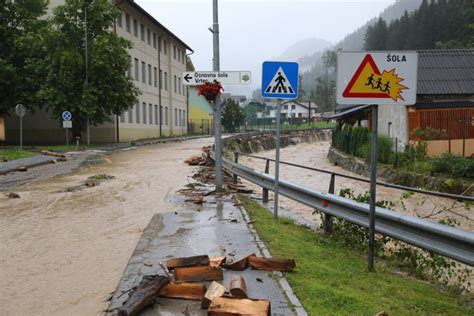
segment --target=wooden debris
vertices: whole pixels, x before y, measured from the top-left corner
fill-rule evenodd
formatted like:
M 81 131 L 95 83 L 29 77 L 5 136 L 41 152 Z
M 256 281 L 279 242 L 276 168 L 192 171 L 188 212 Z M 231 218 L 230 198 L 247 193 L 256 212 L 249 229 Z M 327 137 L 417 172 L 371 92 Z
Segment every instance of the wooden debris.
M 266 258 L 262 258 L 254 256 L 248 257 L 249 264 L 252 268 L 257 270 L 274 271 L 292 271 L 295 267 L 295 259 L 284 259 Z
M 175 268 L 174 273 L 175 282 L 179 283 L 186 282 L 191 282 L 212 281 L 223 280 L 223 272 L 221 268 L 212 267 L 208 266 L 199 266 L 195 267 Z
M 173 298 L 179 298 L 193 300 L 201 300 L 204 298 L 206 291 L 206 287 L 204 284 L 188 283 L 174 283 L 172 282 L 161 289 L 158 296 Z
M 263 316 L 267 316 L 271 315 L 271 311 L 270 302 L 266 300 L 243 299 L 239 298 L 227 297 L 218 297 L 213 299 L 209 307 L 208 311 L 208 315 L 218 316 L 241 315 Z
M 187 257 L 178 258 L 174 258 L 166 261 L 166 267 L 170 270 L 177 268 L 187 267 L 198 266 L 209 266 L 210 264 L 209 256 L 207 255 L 201 255 L 197 256 Z
M 170 282 L 170 278 L 165 276 L 157 275 L 152 275 L 150 276 L 145 276 L 138 286 L 134 289 L 130 293 L 128 298 L 123 305 L 123 306 L 118 309 L 118 316 L 138 315 L 143 309 L 154 301 L 160 290 Z
M 223 295 L 224 295 L 225 291 L 226 290 L 224 286 L 217 282 L 213 281 L 207 290 L 203 299 L 201 303 L 201 308 L 206 310 L 214 299 Z
M 213 267 L 222 267 L 223 263 L 227 262 L 226 261 L 226 257 L 224 256 L 220 256 L 218 257 L 210 258 L 210 266 Z
M 27 167 L 21 166 L 23 167 L 20 167 L 16 170 L 22 172 L 26 172 L 28 170 Z
M 99 184 L 97 180 L 89 179 L 87 179 L 84 184 L 85 186 L 90 187 L 94 187 Z
M 225 264 L 224 267 L 231 270 L 241 271 L 246 269 L 248 267 L 249 263 L 249 257 L 255 256 L 255 252 L 251 254 L 246 256 L 235 260 L 231 263 L 229 264 Z
M 246 289 L 246 284 L 244 279 L 240 276 L 234 274 L 231 277 L 229 288 L 230 292 L 234 297 L 243 298 L 247 298 Z
M 66 158 L 66 155 L 50 151 L 46 150 L 42 150 L 41 152 L 42 154 L 61 158 Z
M 185 160 L 185 164 L 186 163 L 191 166 L 194 166 L 199 164 L 202 160 L 202 156 L 193 156 Z
M 14 192 L 10 192 L 6 194 L 7 197 L 11 199 L 19 199 L 20 197 L 20 195 Z

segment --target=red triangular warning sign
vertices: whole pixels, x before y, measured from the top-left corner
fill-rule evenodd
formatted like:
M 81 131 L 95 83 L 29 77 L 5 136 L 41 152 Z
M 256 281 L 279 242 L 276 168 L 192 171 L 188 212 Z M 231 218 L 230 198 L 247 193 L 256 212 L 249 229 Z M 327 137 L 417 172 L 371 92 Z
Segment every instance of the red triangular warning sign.
M 356 71 L 343 93 L 344 97 L 376 98 L 391 98 L 390 94 L 380 91 L 383 90 L 382 82 L 374 78 L 377 76 L 381 76 L 380 70 L 375 63 L 371 55 L 367 54 Z M 375 87 L 380 86 L 377 88 Z

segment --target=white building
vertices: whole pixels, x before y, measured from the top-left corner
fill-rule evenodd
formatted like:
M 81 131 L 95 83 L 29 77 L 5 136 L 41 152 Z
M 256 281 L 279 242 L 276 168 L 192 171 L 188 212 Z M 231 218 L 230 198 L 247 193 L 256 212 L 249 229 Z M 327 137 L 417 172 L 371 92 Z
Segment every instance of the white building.
M 122 11 L 111 31 L 132 42 L 133 46 L 129 53 L 131 61 L 131 65 L 127 73 L 132 79 L 141 92 L 138 103 L 130 107 L 128 111 L 119 116 L 111 118 L 112 123 L 105 123 L 98 126 L 91 126 L 90 131 L 91 142 L 105 142 L 128 141 L 164 136 L 185 134 L 187 130 L 188 105 L 187 90 L 181 79 L 182 72 L 186 71 L 187 52 L 194 52 L 191 48 L 140 6 L 132 0 L 124 0 L 117 3 L 118 8 Z M 59 123 L 60 119 L 50 115 L 47 111 L 41 110 L 32 115 L 25 115 L 23 122 L 23 134 L 25 143 L 54 143 L 64 142 L 64 132 Z M 18 138 L 19 130 L 18 120 L 13 116 L 5 118 L 5 136 L 7 141 Z M 64 0 L 52 0 L 50 6 L 50 15 L 53 7 L 64 4 Z

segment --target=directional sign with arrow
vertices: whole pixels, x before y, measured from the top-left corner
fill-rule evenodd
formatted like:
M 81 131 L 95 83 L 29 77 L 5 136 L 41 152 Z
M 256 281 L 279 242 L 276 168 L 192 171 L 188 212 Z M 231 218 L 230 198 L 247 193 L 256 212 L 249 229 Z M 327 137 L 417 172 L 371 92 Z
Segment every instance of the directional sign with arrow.
M 195 72 L 183 72 L 183 83 L 186 85 L 197 85 L 202 84 L 205 82 L 210 82 L 216 80 L 220 82 L 224 85 L 244 85 L 251 84 L 251 71 L 219 71 L 215 72 L 209 71 L 197 71 Z

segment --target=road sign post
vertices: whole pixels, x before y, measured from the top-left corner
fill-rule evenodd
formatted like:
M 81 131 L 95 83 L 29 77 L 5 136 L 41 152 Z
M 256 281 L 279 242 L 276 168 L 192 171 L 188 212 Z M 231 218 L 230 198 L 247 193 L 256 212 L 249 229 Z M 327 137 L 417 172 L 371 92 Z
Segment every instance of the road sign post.
M 71 112 L 67 111 L 65 111 L 62 113 L 63 125 L 64 130 L 65 128 L 66 140 L 66 145 L 69 146 L 69 133 L 68 131 L 71 127 L 72 129 L 72 116 Z
M 15 108 L 15 112 L 19 118 L 20 122 L 20 149 L 22 149 L 23 145 L 23 122 L 22 124 L 23 117 L 26 113 L 26 108 L 21 104 L 17 104 Z
M 374 247 L 376 200 L 377 145 L 378 123 L 378 106 L 387 106 L 408 105 L 416 103 L 417 68 L 418 57 L 416 52 L 402 51 L 396 52 L 343 52 L 338 54 L 337 61 L 337 74 L 336 97 L 338 104 L 358 105 L 363 104 L 372 104 L 371 119 L 371 137 L 370 198 L 368 244 L 368 271 L 374 271 Z
M 272 98 L 277 99 L 276 119 L 275 162 L 274 198 L 274 218 L 278 219 L 279 203 L 279 167 L 280 155 L 281 105 L 281 99 L 296 99 L 298 96 L 298 64 L 291 62 L 267 62 L 269 61 L 263 63 L 262 80 L 262 96 L 265 98 Z

